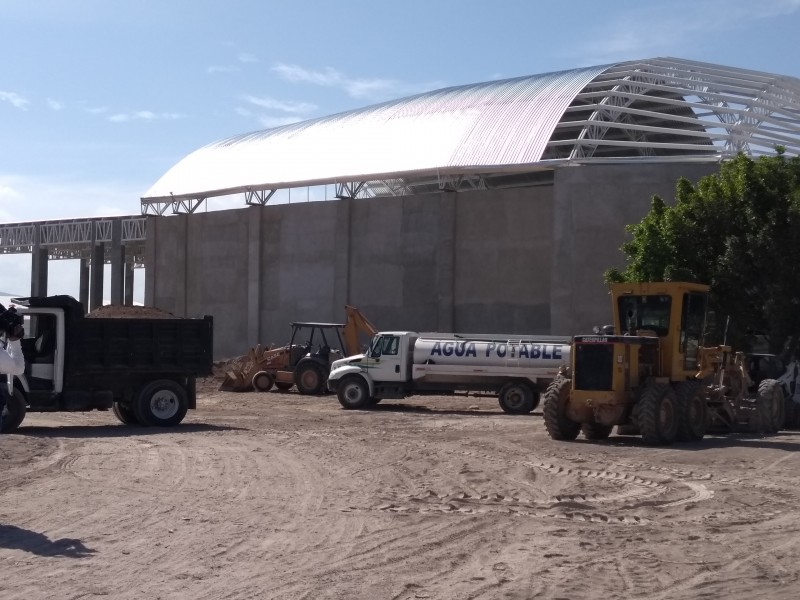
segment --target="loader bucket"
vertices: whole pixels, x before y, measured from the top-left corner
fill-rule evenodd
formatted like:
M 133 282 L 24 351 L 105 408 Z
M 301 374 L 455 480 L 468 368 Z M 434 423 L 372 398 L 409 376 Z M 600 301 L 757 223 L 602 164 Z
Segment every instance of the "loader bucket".
M 274 348 L 270 346 L 265 349 L 259 344 L 244 356 L 232 362 L 225 374 L 224 380 L 220 386 L 219 391 L 239 392 L 254 391 L 253 379 L 256 374 L 263 371 L 272 371 L 283 368 L 288 364 L 290 348 L 286 347 Z

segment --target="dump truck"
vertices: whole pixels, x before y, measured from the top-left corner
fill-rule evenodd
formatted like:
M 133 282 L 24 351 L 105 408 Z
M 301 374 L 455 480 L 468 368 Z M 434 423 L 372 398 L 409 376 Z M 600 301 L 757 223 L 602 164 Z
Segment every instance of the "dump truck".
M 332 363 L 339 358 L 357 353 L 360 348 L 360 335 L 369 341 L 376 332 L 376 327 L 355 307 L 346 305 L 346 323 L 300 322 L 291 322 L 292 333 L 288 344 L 279 348 L 257 346 L 249 351 L 245 358 L 227 369 L 220 390 L 237 392 L 252 391 L 266 392 L 272 389 L 273 385 L 283 392 L 295 385 L 299 393 L 305 395 L 316 395 L 327 391 L 325 384 Z
M 540 394 L 557 375 L 560 367 L 570 360 L 570 338 L 551 336 L 527 336 L 500 334 L 462 334 L 422 333 L 407 331 L 388 331 L 376 333 L 366 353 L 348 357 L 334 362 L 328 380 L 328 388 L 336 394 L 341 405 L 347 409 L 367 408 L 384 399 L 400 399 L 413 396 L 450 395 L 458 394 L 495 397 L 504 412 L 511 414 L 531 413 L 539 403 Z
M 610 288 L 614 317 L 613 334 L 578 335 L 573 339 L 570 365 L 552 382 L 545 393 L 543 411 L 545 426 L 551 438 L 558 440 L 575 440 L 581 431 L 586 439 L 595 440 L 607 438 L 616 425 L 620 434 L 640 434 L 646 444 L 669 444 L 675 441 L 699 442 L 709 430 L 775 432 L 783 422 L 783 395 L 779 382 L 767 377 L 755 385 L 749 376 L 745 355 L 726 345 L 703 347 L 709 286 L 696 283 L 672 282 L 611 284 Z
M 8 377 L 9 403 L 3 421 L 3 431 L 12 431 L 19 427 L 28 412 L 112 410 L 121 422 L 130 425 L 174 426 L 181 422 L 189 409 L 196 409 L 196 378 L 210 375 L 212 371 L 213 319 L 210 315 L 202 318 L 86 317 L 81 303 L 69 295 L 42 297 L 16 298 L 12 300 L 25 320 L 25 336 L 21 342 L 26 365 L 24 375 Z

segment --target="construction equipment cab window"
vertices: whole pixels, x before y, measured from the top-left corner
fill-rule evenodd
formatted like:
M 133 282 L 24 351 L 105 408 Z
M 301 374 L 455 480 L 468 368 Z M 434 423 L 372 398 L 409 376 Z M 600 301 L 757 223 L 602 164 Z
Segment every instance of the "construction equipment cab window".
M 619 314 L 623 320 L 622 324 L 623 332 L 629 335 L 636 335 L 639 330 L 649 330 L 654 332 L 659 336 L 665 336 L 669 331 L 671 303 L 671 297 L 666 295 L 643 295 L 639 296 L 624 296 L 619 298 Z
M 698 363 L 698 350 L 701 344 L 706 313 L 706 295 L 698 293 L 685 293 L 683 297 L 680 338 L 680 348 L 684 355 L 684 369 L 697 369 Z

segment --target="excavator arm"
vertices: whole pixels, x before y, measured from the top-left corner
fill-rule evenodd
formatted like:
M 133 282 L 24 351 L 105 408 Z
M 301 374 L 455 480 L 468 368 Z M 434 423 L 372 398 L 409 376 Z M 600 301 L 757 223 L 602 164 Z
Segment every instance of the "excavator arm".
M 348 357 L 360 353 L 359 337 L 359 333 L 363 333 L 367 338 L 371 339 L 377 332 L 377 328 L 362 314 L 358 308 L 352 306 L 346 305 L 346 321 L 342 333 L 344 339 L 345 351 Z

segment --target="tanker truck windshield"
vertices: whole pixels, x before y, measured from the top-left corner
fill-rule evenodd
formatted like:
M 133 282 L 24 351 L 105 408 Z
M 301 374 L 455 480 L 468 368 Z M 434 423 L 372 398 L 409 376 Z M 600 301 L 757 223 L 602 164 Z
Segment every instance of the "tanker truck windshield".
M 399 336 L 376 336 L 373 340 L 368 354 L 373 357 L 377 357 L 387 355 L 397 355 L 399 343 Z
M 618 307 L 620 318 L 620 322 L 623 332 L 632 335 L 638 330 L 652 330 L 659 336 L 665 336 L 669 331 L 671 303 L 671 297 L 666 295 L 647 295 L 643 296 L 624 296 L 619 298 Z

